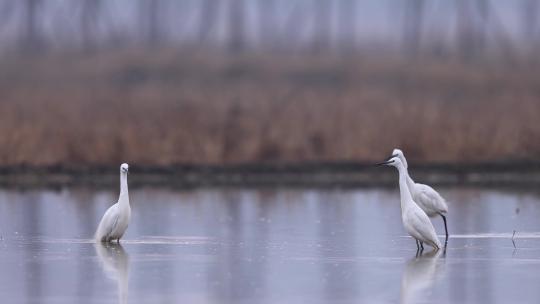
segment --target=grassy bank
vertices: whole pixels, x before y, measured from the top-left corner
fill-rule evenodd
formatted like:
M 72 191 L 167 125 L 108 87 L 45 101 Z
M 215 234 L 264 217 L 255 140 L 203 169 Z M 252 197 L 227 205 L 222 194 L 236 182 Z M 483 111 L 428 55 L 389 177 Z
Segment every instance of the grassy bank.
M 134 51 L 112 52 L 85 56 L 69 54 L 30 58 L 5 58 L 0 61 L 0 166 L 26 165 L 31 166 L 70 165 L 99 166 L 115 166 L 124 161 L 144 166 L 166 166 L 179 163 L 208 164 L 351 161 L 369 162 L 382 159 L 395 147 L 401 147 L 412 161 L 419 162 L 453 162 L 466 163 L 533 159 L 540 155 L 540 125 L 536 122 L 540 109 L 540 79 L 534 69 L 497 65 L 472 66 L 426 59 L 411 63 L 405 60 L 370 56 L 344 59 L 313 57 L 247 55 L 235 58 L 163 50 L 150 53 Z
M 129 178 L 131 187 L 161 187 L 184 188 L 211 187 L 264 187 L 268 186 L 334 188 L 365 187 L 396 187 L 397 175 L 395 169 L 387 167 L 377 167 L 372 164 L 351 162 L 309 163 L 210 165 L 178 165 L 162 167 L 131 165 Z M 524 187 L 537 187 L 540 183 L 540 163 L 511 163 L 446 164 L 442 163 L 420 165 L 412 164 L 410 173 L 416 181 L 438 186 L 451 186 Z M 52 188 L 75 187 L 79 186 L 105 188 L 118 188 L 118 169 L 111 166 L 69 166 L 50 166 L 40 167 L 14 166 L 0 168 L 0 187 L 31 188 L 41 187 Z

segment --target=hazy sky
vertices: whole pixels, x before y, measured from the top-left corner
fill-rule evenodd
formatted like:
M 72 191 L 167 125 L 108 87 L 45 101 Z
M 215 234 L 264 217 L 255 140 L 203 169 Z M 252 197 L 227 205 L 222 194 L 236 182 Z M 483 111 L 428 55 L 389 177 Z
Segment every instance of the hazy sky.
M 382 42 L 387 43 L 399 42 L 403 33 L 404 0 L 358 0 L 356 7 L 356 18 L 353 31 L 358 43 Z M 41 30 L 52 44 L 80 39 L 80 9 L 82 1 L 72 0 L 44 0 L 37 22 Z M 195 38 L 201 23 L 201 9 L 203 0 L 160 0 L 161 14 L 159 18 L 162 31 L 168 39 L 179 42 Z M 298 43 L 308 42 L 313 37 L 316 19 L 313 8 L 318 1 L 310 0 L 274 0 L 276 10 L 273 19 L 272 26 L 277 36 L 286 35 L 289 31 L 294 30 L 294 40 Z M 110 35 L 112 31 L 117 36 L 132 38 L 139 37 L 144 27 L 140 18 L 146 11 L 140 9 L 142 1 L 124 0 L 103 0 L 104 5 L 95 28 L 98 35 Z M 525 13 L 527 0 L 491 0 L 490 15 L 488 26 L 493 32 L 502 30 L 516 39 L 523 39 L 523 17 Z M 443 40 L 451 38 L 456 27 L 456 17 L 455 2 L 448 0 L 426 1 L 422 35 L 430 35 L 443 36 Z M 0 13 L 4 15 L 0 23 L 0 36 L 4 42 L 14 41 L 25 32 L 24 1 L 0 0 Z M 246 10 L 245 31 L 249 40 L 256 41 L 258 37 L 261 12 L 258 5 L 260 0 L 244 0 Z M 226 22 L 226 6 L 231 0 L 221 0 L 222 6 L 210 36 L 213 41 L 221 41 L 228 37 Z M 337 9 L 338 0 L 328 0 L 333 2 L 332 35 L 334 40 L 342 34 L 338 31 L 339 13 Z M 481 22 L 476 11 L 471 11 L 475 23 Z M 476 1 L 469 1 L 468 5 L 473 8 Z

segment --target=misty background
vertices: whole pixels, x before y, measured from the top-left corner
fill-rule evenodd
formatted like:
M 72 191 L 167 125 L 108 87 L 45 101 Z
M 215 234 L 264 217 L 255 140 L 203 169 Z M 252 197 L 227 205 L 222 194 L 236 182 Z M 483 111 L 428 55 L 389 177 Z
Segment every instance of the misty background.
M 537 49 L 539 37 L 537 20 L 539 8 L 538 0 L 505 1 L 501 0 L 446 1 L 400 0 L 206 0 L 110 0 L 25 0 L 21 1 L 3 0 L 0 4 L 2 50 L 6 52 L 71 51 L 85 51 L 142 46 L 151 48 L 166 45 L 178 48 L 200 48 L 221 51 L 301 52 L 372 51 L 387 53 L 429 54 L 445 57 L 460 55 L 465 56 L 492 54 L 519 55 Z
M 540 144 L 534 143 L 540 132 L 536 117 L 540 110 L 540 80 L 537 73 L 540 36 L 538 20 L 539 2 L 532 0 L 507 1 L 499 0 L 452 1 L 398 0 L 371 1 L 367 0 L 109 0 L 2 0 L 0 4 L 0 165 L 109 165 L 124 161 L 157 166 L 184 163 L 224 164 L 229 163 L 329 161 L 370 161 L 382 159 L 395 147 L 401 147 L 414 162 L 456 162 L 517 161 L 533 159 L 540 154 Z

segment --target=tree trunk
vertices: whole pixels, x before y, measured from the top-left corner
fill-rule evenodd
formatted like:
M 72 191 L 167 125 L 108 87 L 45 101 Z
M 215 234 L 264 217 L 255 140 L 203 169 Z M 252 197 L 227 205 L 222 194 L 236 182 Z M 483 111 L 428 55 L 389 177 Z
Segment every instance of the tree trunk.
M 229 31 L 228 50 L 233 53 L 243 52 L 246 46 L 245 43 L 245 36 L 244 29 L 245 31 L 244 8 L 244 4 L 243 0 L 229 0 L 228 27 Z
M 25 0 L 24 5 L 24 20 L 25 24 L 24 27 L 25 31 L 23 40 L 22 47 L 25 52 L 32 53 L 37 52 L 40 45 L 37 23 L 38 10 L 40 6 L 40 0 Z
M 331 24 L 331 7 L 332 2 L 328 0 L 316 0 L 314 4 L 314 25 L 313 42 L 312 51 L 315 53 L 323 53 L 321 52 L 326 51 L 330 48 Z
M 340 0 L 339 13 L 340 30 L 339 33 L 340 40 L 340 45 L 342 52 L 347 54 L 353 52 L 356 47 L 356 18 L 357 0 Z
M 220 0 L 201 0 L 200 17 L 199 21 L 198 36 L 199 44 L 203 44 L 207 42 L 212 30 L 214 30 L 218 15 L 219 9 Z
M 82 4 L 81 17 L 81 31 L 83 47 L 83 51 L 93 51 L 95 47 L 96 41 L 96 29 L 98 22 L 99 12 L 102 4 L 101 0 L 84 0 Z
M 160 23 L 160 18 L 161 10 L 160 3 L 164 0 L 140 0 L 139 5 L 139 23 L 141 27 L 140 29 L 141 40 L 147 47 L 151 48 L 155 46 L 160 42 L 161 38 Z
M 424 0 L 410 0 L 406 1 L 404 21 L 404 27 L 403 42 L 405 51 L 408 55 L 412 57 L 416 57 L 420 50 L 422 31 L 425 4 Z
M 480 16 L 480 20 L 479 25 L 477 30 L 476 45 L 476 51 L 479 53 L 484 53 L 486 49 L 487 45 L 487 31 L 490 13 L 490 5 L 488 0 L 477 0 L 476 2 L 478 11 Z
M 148 21 L 147 38 L 147 42 L 148 46 L 152 47 L 156 46 L 159 42 L 161 37 L 160 36 L 161 34 L 159 24 L 160 13 L 159 0 L 150 0 L 148 4 Z
M 275 21 L 276 5 L 275 0 L 260 0 L 257 2 L 259 10 L 259 37 L 261 42 L 261 46 L 267 49 L 276 47 L 276 43 L 277 43 L 275 35 L 276 28 Z
M 471 13 L 468 0 L 455 0 L 456 8 L 456 27 L 457 25 L 456 33 L 457 51 L 459 56 L 461 60 L 466 62 L 471 60 L 475 56 L 474 37 L 474 32 Z
M 526 43 L 530 44 L 534 44 L 536 39 L 537 25 L 538 12 L 539 4 L 537 0 L 526 0 L 523 7 L 523 22 L 522 26 L 523 28 L 522 32 Z

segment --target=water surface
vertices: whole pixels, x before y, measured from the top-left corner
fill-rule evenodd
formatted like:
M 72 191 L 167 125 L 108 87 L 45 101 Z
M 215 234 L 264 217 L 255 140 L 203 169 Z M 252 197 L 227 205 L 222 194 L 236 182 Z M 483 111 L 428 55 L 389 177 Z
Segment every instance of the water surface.
M 90 240 L 103 213 L 117 197 L 117 191 L 74 188 L 60 191 L 46 190 L 19 191 L 15 190 L 0 190 L 0 299 L 6 303 L 368 303 L 539 303 L 540 294 L 540 195 L 534 191 L 444 188 L 440 190 L 449 201 L 448 225 L 451 235 L 446 252 L 430 252 L 428 248 L 421 257 L 416 257 L 416 244 L 402 229 L 397 189 L 312 190 L 308 189 L 202 189 L 187 191 L 160 189 L 131 189 L 132 222 L 121 245 L 98 246 Z M 442 237 L 444 233 L 442 219 L 434 219 L 435 228 Z M 516 250 L 510 237 L 515 229 Z

